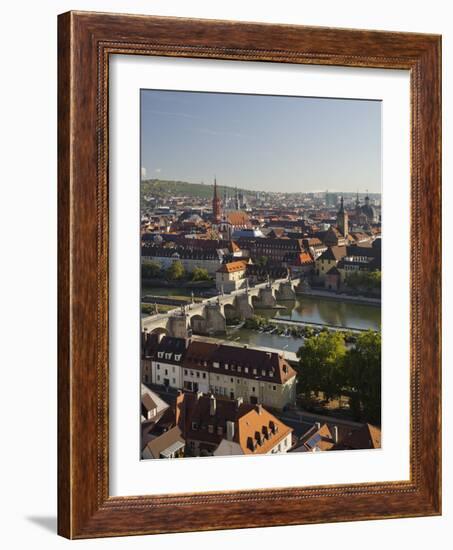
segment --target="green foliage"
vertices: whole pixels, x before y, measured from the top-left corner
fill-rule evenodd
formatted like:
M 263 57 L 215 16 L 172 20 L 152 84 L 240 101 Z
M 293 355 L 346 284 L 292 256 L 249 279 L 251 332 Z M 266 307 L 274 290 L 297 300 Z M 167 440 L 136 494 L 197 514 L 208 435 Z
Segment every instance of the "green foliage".
M 176 197 L 213 198 L 213 185 L 206 185 L 199 183 L 190 183 L 182 181 L 151 179 L 140 182 L 142 183 L 140 187 L 142 203 L 146 202 L 145 197 L 165 197 L 169 196 Z M 230 193 L 232 188 L 227 188 L 219 185 L 218 190 L 219 196 L 223 196 L 224 190 L 227 189 Z M 246 194 L 249 193 L 247 190 L 241 189 L 237 190 Z
M 261 256 L 256 260 L 256 264 L 260 267 L 264 267 L 268 264 L 269 258 L 266 256 Z
M 167 268 L 166 274 L 168 278 L 169 279 L 173 281 L 182 279 L 185 275 L 185 270 L 182 263 L 179 260 L 175 260 L 171 265 L 168 269 Z
M 319 335 L 307 338 L 303 347 L 299 348 L 298 386 L 299 390 L 305 397 L 309 397 L 311 392 L 323 392 L 328 400 L 341 395 L 348 395 L 350 399 L 350 405 L 356 420 L 369 422 L 380 426 L 381 418 L 381 333 L 370 330 L 355 337 L 355 345 L 348 350 L 345 345 L 344 336 L 338 332 L 320 332 Z
M 348 274 L 345 279 L 346 284 L 352 289 L 356 290 L 361 288 L 369 291 L 372 290 L 380 289 L 381 285 L 381 271 L 355 271 Z
M 207 281 L 211 280 L 211 277 L 206 269 L 197 267 L 192 271 L 192 273 L 191 277 L 192 281 Z
M 144 260 L 141 266 L 141 270 L 142 278 L 154 278 L 162 276 L 161 266 L 158 262 L 151 260 Z
M 343 362 L 346 354 L 346 348 L 343 336 L 340 332 L 320 332 L 319 335 L 310 337 L 305 340 L 304 346 L 300 348 L 298 352 L 299 362 L 299 374 L 298 379 L 300 391 L 305 394 L 314 391 L 323 391 L 328 399 L 339 395 L 341 388 Z
M 351 405 L 357 419 L 372 422 L 370 423 L 380 424 L 381 418 L 381 333 L 370 330 L 361 334 L 357 338 L 355 346 L 348 351 L 344 366 L 344 378 L 343 383 L 351 398 Z
M 267 319 L 264 317 L 257 315 L 255 315 L 251 318 L 247 319 L 244 323 L 244 328 L 255 330 L 258 329 L 266 324 L 267 324 Z

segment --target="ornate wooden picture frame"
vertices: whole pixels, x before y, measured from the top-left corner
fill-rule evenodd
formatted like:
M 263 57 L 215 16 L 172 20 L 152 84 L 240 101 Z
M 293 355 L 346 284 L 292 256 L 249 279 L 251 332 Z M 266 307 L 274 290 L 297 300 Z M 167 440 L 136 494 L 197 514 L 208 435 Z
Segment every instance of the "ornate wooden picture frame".
M 58 389 L 58 533 L 69 538 L 80 538 L 253 527 L 435 515 L 441 514 L 441 300 L 441 71 L 441 38 L 433 35 L 324 28 L 79 12 L 70 12 L 59 16 L 58 193 L 59 222 L 58 275 L 59 308 Z M 109 263 L 108 146 L 109 56 L 113 54 L 199 58 L 392 69 L 404 69 L 410 72 L 411 118 L 411 208 L 410 447 L 410 480 L 359 484 L 126 497 L 109 496 L 109 399 L 109 305 L 108 267 Z

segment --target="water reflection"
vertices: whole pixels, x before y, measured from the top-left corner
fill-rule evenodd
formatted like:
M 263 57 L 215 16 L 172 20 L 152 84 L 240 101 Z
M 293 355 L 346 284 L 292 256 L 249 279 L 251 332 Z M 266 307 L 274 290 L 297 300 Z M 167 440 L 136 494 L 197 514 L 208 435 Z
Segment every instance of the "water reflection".
M 278 311 L 274 316 L 278 318 L 295 321 L 301 321 L 324 324 L 334 326 L 358 329 L 372 329 L 376 330 L 380 327 L 381 321 L 381 308 L 376 306 L 339 301 L 326 298 L 309 296 L 305 296 L 295 301 L 290 303 L 290 306 Z

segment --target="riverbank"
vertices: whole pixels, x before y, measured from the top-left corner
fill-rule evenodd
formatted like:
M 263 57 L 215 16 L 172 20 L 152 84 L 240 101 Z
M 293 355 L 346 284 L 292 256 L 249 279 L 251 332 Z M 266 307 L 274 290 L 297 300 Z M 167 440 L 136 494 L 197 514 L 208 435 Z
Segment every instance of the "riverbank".
M 344 293 L 334 293 L 331 291 L 319 289 L 311 288 L 309 290 L 305 290 L 302 292 L 296 292 L 296 296 L 301 297 L 305 296 L 318 297 L 338 301 L 358 304 L 369 305 L 377 307 L 381 307 L 381 299 L 377 298 L 368 297 L 351 295 Z

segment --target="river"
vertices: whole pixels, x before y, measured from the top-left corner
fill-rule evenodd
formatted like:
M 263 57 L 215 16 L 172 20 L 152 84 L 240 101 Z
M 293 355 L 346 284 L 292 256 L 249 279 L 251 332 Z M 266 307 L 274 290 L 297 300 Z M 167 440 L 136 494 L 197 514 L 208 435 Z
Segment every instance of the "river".
M 278 303 L 285 308 L 274 310 L 257 310 L 256 314 L 269 318 L 274 317 L 278 319 L 319 324 L 340 327 L 346 327 L 354 329 L 379 329 L 381 322 L 381 308 L 373 305 L 361 304 L 314 296 L 303 296 L 294 301 Z M 296 352 L 303 344 L 303 338 L 288 337 L 265 333 L 243 328 L 227 327 L 227 340 L 254 346 L 259 346 Z M 190 290 L 179 288 L 143 288 L 143 294 L 149 294 L 169 296 L 190 296 Z

